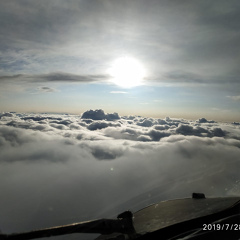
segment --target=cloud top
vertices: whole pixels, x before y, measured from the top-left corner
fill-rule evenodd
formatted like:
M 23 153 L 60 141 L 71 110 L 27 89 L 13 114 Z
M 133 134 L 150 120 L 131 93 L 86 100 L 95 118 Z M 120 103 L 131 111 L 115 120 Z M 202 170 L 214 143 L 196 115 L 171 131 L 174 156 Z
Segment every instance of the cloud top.
M 83 113 L 81 118 L 84 119 L 101 120 L 110 120 L 108 121 L 120 119 L 119 115 L 118 114 L 118 113 L 105 114 L 103 110 L 101 109 L 97 109 L 99 110 L 90 110 Z
M 104 217 L 115 217 L 121 212 L 127 209 L 135 211 L 149 204 L 163 200 L 182 197 L 190 197 L 192 192 L 203 192 L 208 196 L 224 196 L 239 195 L 240 183 L 238 170 L 240 166 L 239 158 L 240 152 L 240 123 L 220 123 L 206 119 L 193 121 L 171 118 L 159 119 L 136 116 L 120 116 L 116 113 L 112 114 L 105 113 L 102 109 L 85 111 L 82 115 L 50 114 L 0 113 L 0 183 L 1 193 L 0 206 L 1 216 L 4 223 L 1 227 L 1 231 L 12 233 L 57 225 L 66 224 Z

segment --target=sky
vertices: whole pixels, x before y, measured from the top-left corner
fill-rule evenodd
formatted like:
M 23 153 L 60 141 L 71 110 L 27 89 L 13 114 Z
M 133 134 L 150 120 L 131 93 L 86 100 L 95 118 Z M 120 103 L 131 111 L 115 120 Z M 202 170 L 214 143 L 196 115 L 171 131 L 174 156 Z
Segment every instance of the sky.
M 239 121 L 240 117 L 239 104 L 240 98 L 239 61 L 240 41 L 239 18 L 240 4 L 238 0 L 197 1 L 137 0 L 97 0 L 42 1 L 12 0 L 13 1 L 0 1 L 0 112 L 12 111 L 19 112 L 53 112 L 79 114 L 90 109 L 103 109 L 108 112 L 116 111 L 122 115 L 129 115 L 133 114 L 157 118 L 166 116 L 191 119 L 195 120 L 202 117 L 225 122 Z M 128 61 L 115 72 L 109 70 L 116 68 L 116 62 L 120 59 L 131 59 L 138 63 L 138 68 Z M 120 84 L 126 81 L 130 84 L 139 72 L 144 72 L 140 77 L 135 85 Z

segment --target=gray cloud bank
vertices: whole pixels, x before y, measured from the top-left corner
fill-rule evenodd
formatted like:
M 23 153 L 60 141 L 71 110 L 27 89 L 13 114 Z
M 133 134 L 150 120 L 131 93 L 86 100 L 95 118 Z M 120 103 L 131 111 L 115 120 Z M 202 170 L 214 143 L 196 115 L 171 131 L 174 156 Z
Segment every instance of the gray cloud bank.
M 81 115 L 6 113 L 0 114 L 0 181 L 1 197 L 0 201 L 1 223 L 1 232 L 15 232 L 75 222 L 102 217 L 115 217 L 119 213 L 127 209 L 136 210 L 156 201 L 180 197 L 188 197 L 194 191 L 204 192 L 208 196 L 227 196 L 240 194 L 240 180 L 239 176 L 240 158 L 240 125 L 236 123 L 230 124 L 220 123 L 202 118 L 195 121 L 189 121 L 182 119 L 172 119 L 168 117 L 164 119 L 145 118 L 140 116 L 120 116 L 116 113 L 108 114 L 101 110 L 90 110 Z M 73 236 L 67 239 L 79 239 L 81 235 Z

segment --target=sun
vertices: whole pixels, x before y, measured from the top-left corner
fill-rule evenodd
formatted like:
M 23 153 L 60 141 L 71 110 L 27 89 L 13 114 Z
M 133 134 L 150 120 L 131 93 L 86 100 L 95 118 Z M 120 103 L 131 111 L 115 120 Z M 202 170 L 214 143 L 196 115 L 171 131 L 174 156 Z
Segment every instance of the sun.
M 129 88 L 141 85 L 143 84 L 143 80 L 145 76 L 145 70 L 141 63 L 135 59 L 130 57 L 120 57 L 113 62 L 111 68 L 108 69 L 108 73 L 113 77 L 112 82 L 121 87 L 125 88 Z

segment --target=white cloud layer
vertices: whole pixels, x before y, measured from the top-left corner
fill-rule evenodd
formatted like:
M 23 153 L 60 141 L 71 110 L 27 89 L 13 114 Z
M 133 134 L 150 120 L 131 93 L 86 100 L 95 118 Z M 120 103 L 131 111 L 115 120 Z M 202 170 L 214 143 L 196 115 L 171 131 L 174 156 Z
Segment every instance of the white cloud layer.
M 240 127 L 239 123 L 228 124 L 215 122 L 202 118 L 195 121 L 189 121 L 182 119 L 156 119 L 137 116 L 130 116 L 120 117 L 117 113 L 107 114 L 100 110 L 83 112 L 82 116 L 72 115 L 8 113 L 1 113 L 0 118 L 0 181 L 1 197 L 0 201 L 1 223 L 1 232 L 16 232 L 104 217 L 116 217 L 118 213 L 127 209 L 136 210 L 156 201 L 180 197 L 190 197 L 192 192 L 204 192 L 207 196 L 227 196 L 240 194 L 240 179 L 238 170 L 240 166 Z M 80 235 L 73 236 L 67 239 L 80 239 Z M 89 235 L 89 239 L 94 238 Z

